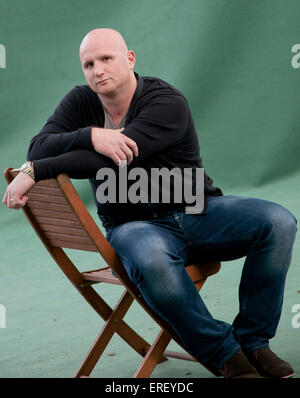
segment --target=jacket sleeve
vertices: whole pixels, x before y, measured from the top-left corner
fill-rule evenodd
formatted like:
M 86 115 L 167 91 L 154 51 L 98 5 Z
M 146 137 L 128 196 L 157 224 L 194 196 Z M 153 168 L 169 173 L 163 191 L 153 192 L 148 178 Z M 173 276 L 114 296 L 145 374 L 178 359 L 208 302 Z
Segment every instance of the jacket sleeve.
M 82 122 L 80 116 L 80 108 L 77 96 L 77 92 L 76 87 L 69 91 L 61 101 L 42 129 L 39 134 L 32 138 L 27 154 L 27 160 L 33 160 L 56 156 L 78 149 L 93 149 L 91 138 L 91 126 L 87 126 L 82 127 Z
M 185 98 L 178 95 L 163 95 L 146 102 L 140 110 L 138 114 L 126 127 L 123 133 L 125 134 L 136 142 L 139 150 L 139 156 L 132 161 L 131 165 L 142 162 L 147 158 L 154 154 L 164 150 L 179 143 L 184 137 L 189 124 L 189 111 Z M 38 181 L 42 179 L 54 178 L 61 173 L 66 173 L 72 178 L 93 178 L 101 167 L 114 167 L 114 163 L 111 159 L 92 150 L 83 148 L 70 151 L 61 152 L 60 154 L 55 153 L 55 148 L 51 151 L 47 151 L 47 156 L 30 159 L 34 161 L 35 180 Z
M 33 161 L 34 173 L 36 182 L 51 178 L 55 178 L 62 173 L 66 173 L 70 178 L 81 179 L 94 178 L 96 175 L 98 170 L 105 167 L 115 168 L 115 166 L 112 160 L 94 151 L 81 149 L 68 152 L 55 157 L 52 157 Z
M 190 121 L 190 114 L 187 102 L 183 96 L 175 95 L 162 95 L 154 98 L 145 104 L 137 116 L 126 127 L 123 133 L 136 142 L 139 151 L 139 155 L 135 161 L 140 161 L 145 159 L 154 154 L 167 149 L 180 143 L 187 131 Z

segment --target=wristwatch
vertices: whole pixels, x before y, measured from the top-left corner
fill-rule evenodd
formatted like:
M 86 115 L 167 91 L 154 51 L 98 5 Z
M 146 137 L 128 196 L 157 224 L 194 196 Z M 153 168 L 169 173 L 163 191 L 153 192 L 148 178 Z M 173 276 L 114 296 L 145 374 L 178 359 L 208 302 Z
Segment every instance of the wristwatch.
M 24 173 L 29 175 L 33 180 L 35 180 L 34 176 L 34 172 L 33 165 L 31 161 L 26 161 L 19 169 L 15 169 L 12 171 L 20 171 L 24 172 Z

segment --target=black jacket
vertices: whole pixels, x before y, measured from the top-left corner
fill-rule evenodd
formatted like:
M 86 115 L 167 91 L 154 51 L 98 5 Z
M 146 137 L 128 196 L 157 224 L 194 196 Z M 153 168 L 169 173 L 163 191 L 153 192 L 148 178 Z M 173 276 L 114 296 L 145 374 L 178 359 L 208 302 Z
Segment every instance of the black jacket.
M 33 160 L 36 181 L 55 177 L 61 173 L 67 173 L 70 178 L 84 179 L 89 177 L 99 214 L 117 222 L 147 218 L 157 214 L 164 214 L 175 208 L 182 208 L 185 204 L 183 200 L 182 205 L 161 203 L 115 204 L 109 203 L 101 204 L 96 201 L 96 190 L 103 181 L 96 180 L 95 176 L 99 169 L 105 167 L 113 168 L 118 175 L 118 168 L 111 159 L 94 151 L 91 141 L 91 130 L 93 126 L 104 127 L 104 114 L 103 107 L 98 95 L 87 85 L 74 87 L 63 99 L 42 129 L 31 141 L 26 160 Z M 198 139 L 192 117 L 186 100 L 182 93 L 161 79 L 149 77 L 141 77 L 136 74 L 138 84 L 127 114 L 124 134 L 134 140 L 138 146 L 139 154 L 128 167 L 128 171 L 134 167 L 141 167 L 149 173 L 152 168 L 166 168 L 170 170 L 175 167 L 184 168 L 203 168 Z M 213 181 L 205 174 L 204 178 L 205 186 L 205 195 L 222 195 L 222 191 L 212 185 Z M 102 217 L 103 222 L 107 221 Z

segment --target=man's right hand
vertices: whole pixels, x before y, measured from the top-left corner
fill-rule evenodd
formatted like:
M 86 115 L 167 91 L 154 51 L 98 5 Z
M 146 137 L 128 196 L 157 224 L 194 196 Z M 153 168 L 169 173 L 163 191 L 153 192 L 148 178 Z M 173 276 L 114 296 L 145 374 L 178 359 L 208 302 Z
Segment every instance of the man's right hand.
M 125 128 L 119 129 L 107 129 L 95 127 L 92 127 L 91 136 L 92 143 L 95 150 L 96 151 L 110 158 L 119 166 L 125 163 L 130 164 L 133 159 L 133 156 L 138 156 L 138 148 L 135 142 L 124 134 L 121 133 Z

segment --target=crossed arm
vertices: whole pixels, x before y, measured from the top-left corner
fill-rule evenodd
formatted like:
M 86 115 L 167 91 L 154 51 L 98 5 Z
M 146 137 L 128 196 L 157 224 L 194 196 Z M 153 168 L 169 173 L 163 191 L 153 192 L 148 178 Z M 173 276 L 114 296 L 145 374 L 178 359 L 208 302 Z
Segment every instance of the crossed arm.
M 141 111 L 138 117 L 128 124 L 125 129 L 113 130 L 96 127 L 77 128 L 81 125 L 76 119 L 70 118 L 70 114 L 78 114 L 74 108 L 76 104 L 63 100 L 40 134 L 32 139 L 27 158 L 32 161 L 35 177 L 34 181 L 28 174 L 20 173 L 7 188 L 2 201 L 8 208 L 19 209 L 25 205 L 28 199 L 26 194 L 33 185 L 40 180 L 54 178 L 61 173 L 66 173 L 71 178 L 93 178 L 99 169 L 114 164 L 119 165 L 122 160 L 128 164 L 137 160 L 142 160 L 179 142 L 184 136 L 189 120 L 189 113 L 186 101 L 183 97 L 177 96 L 172 97 L 168 96 L 168 98 L 162 97 L 149 102 Z
M 120 166 L 123 161 L 130 165 L 134 156 L 138 157 L 138 149 L 136 143 L 121 132 L 125 129 L 115 130 L 93 127 L 91 133 L 91 139 L 94 151 L 84 149 L 80 150 L 67 152 L 56 157 L 52 164 L 47 157 L 44 162 L 47 167 L 43 167 L 45 178 L 51 173 L 51 167 L 55 169 L 52 173 L 57 175 L 61 172 L 65 172 L 66 166 L 70 165 L 69 175 L 79 178 L 88 178 L 95 175 L 95 164 L 98 163 L 100 169 L 102 162 L 102 168 L 109 158 L 116 164 Z M 42 174 L 35 173 L 38 177 L 34 179 L 27 174 L 23 173 L 19 173 L 17 177 L 11 182 L 7 188 L 2 201 L 8 208 L 19 209 L 25 205 L 28 199 L 26 194 L 33 185 L 39 180 L 44 179 Z M 81 160 L 86 157 L 89 157 L 90 162 L 86 163 L 91 167 L 84 167 Z M 43 163 L 42 158 L 37 162 Z M 94 162 L 91 162 L 91 157 L 94 158 Z M 32 165 L 34 172 L 34 163 Z

